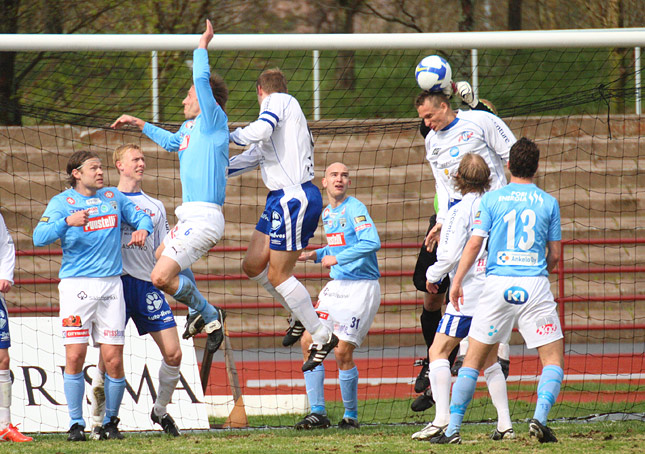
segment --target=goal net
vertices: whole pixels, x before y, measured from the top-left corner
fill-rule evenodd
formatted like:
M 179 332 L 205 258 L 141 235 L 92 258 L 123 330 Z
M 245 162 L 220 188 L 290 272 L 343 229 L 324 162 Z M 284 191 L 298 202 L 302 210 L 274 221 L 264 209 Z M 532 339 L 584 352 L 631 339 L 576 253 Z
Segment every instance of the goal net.
M 267 44 L 269 38 L 260 36 L 235 48 L 235 35 L 215 39 L 209 53 L 210 67 L 226 80 L 230 93 L 227 110 L 231 130 L 256 119 L 259 111 L 254 81 L 262 70 L 279 66 L 289 79 L 289 91 L 303 107 L 315 140 L 315 181 L 319 187 L 325 166 L 340 160 L 350 168 L 353 195 L 366 205 L 380 233 L 381 307 L 366 339 L 354 355 L 359 371 L 359 418 L 362 423 L 428 422 L 434 411 L 412 412 L 413 384 L 420 369 L 413 362 L 427 355 L 419 321 L 424 296 L 413 287 L 411 276 L 433 206 L 434 186 L 413 101 L 418 91 L 413 68 L 425 55 L 440 54 L 451 64 L 454 81 L 467 80 L 491 103 L 517 136 L 533 138 L 542 150 L 537 184 L 559 200 L 562 218 L 563 256 L 556 273 L 550 276 L 565 335 L 565 379 L 552 418 L 574 418 L 613 413 L 619 418 L 645 412 L 644 342 L 645 338 L 645 234 L 641 225 L 645 196 L 644 120 L 640 114 L 640 32 L 627 30 L 607 45 L 585 40 L 585 33 L 568 32 L 553 40 L 553 33 L 507 34 L 500 41 L 486 41 L 496 34 L 417 35 L 416 44 L 393 44 L 400 35 L 345 35 L 341 44 L 324 35 L 310 45 L 304 36 L 290 35 L 292 46 Z M 87 37 L 86 50 L 57 50 L 49 46 L 16 52 L 13 72 L 15 92 L 2 110 L 17 126 L 0 126 L 0 209 L 17 247 L 15 286 L 7 296 L 14 340 L 10 351 L 14 381 L 14 415 L 24 398 L 24 425 L 39 431 L 57 430 L 44 408 L 55 404 L 66 414 L 62 382 L 63 349 L 56 319 L 58 307 L 57 276 L 61 259 L 59 243 L 35 250 L 31 235 L 50 198 L 65 189 L 65 165 L 72 152 L 86 148 L 99 153 L 107 170 L 107 185 L 115 187 L 119 179 L 111 159 L 112 150 L 124 143 L 139 143 L 147 159 L 143 191 L 164 202 L 171 226 L 175 223 L 174 208 L 181 203 L 178 160 L 135 130 L 111 130 L 108 125 L 125 112 L 175 131 L 184 119 L 182 101 L 191 83 L 192 47 L 198 43 L 195 35 L 183 49 L 152 44 L 109 50 L 99 37 Z M 227 367 L 223 352 L 215 353 L 203 394 L 195 365 L 188 362 L 174 400 L 188 403 L 169 408 L 175 418 L 186 418 L 183 427 L 203 427 L 200 414 L 189 406 L 197 401 L 221 425 L 234 408 L 234 387 L 240 392 L 250 426 L 292 426 L 307 410 L 300 346 L 281 347 L 287 314 L 261 287 L 245 278 L 240 264 L 267 194 L 258 170 L 228 180 L 225 208 L 226 228 L 223 240 L 192 268 L 206 299 L 228 311 L 226 323 L 232 360 Z M 159 358 L 153 343 L 130 348 L 125 358 L 128 384 L 121 417 L 133 421 L 127 428 L 147 429 Z M 511 340 L 508 386 L 512 419 L 521 420 L 532 416 L 540 367 L 536 351 L 524 348 L 519 332 Z M 336 364 L 332 354 L 326 361 L 325 398 L 332 423 L 341 419 L 343 410 Z M 328 278 L 328 271 L 317 264 L 297 264 L 296 273 L 315 300 Z M 482 378 L 466 419 L 474 422 L 497 418 Z M 196 338 L 194 362 L 202 362 L 204 338 Z M 310 244 L 321 245 L 325 240 L 320 227 Z M 185 308 L 169 299 L 177 315 L 185 315 Z M 50 370 L 38 364 L 46 355 Z M 466 108 L 453 98 L 453 108 Z M 86 363 L 89 381 L 93 362 Z M 193 355 L 189 344 L 183 358 Z M 231 145 L 231 156 L 242 150 Z

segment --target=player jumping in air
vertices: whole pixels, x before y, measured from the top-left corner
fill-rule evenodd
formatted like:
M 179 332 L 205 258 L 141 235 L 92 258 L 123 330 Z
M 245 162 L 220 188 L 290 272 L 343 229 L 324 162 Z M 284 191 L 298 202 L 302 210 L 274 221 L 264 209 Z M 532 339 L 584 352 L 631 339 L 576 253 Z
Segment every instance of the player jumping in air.
M 340 340 L 334 351 L 339 371 L 339 380 L 345 412 L 338 426 L 345 429 L 358 428 L 358 370 L 353 359 L 354 349 L 360 346 L 368 332 L 380 305 L 379 271 L 376 253 L 380 248 L 380 239 L 375 225 L 363 203 L 346 194 L 351 182 L 347 167 L 341 163 L 334 163 L 327 168 L 322 183 L 330 202 L 323 212 L 323 223 L 328 245 L 320 249 L 302 253 L 300 261 L 313 260 L 331 269 L 330 275 L 331 279 L 319 294 L 316 310 L 321 320 L 331 328 Z M 329 428 L 330 422 L 326 415 L 324 392 L 325 367 L 321 364 L 304 373 L 307 393 L 312 412 L 295 425 L 295 429 Z M 308 332 L 302 336 L 301 344 L 306 358 L 311 337 Z
M 123 439 L 118 429 L 118 413 L 125 388 L 125 379 L 123 365 L 123 352 L 125 321 L 125 304 L 120 276 L 122 272 L 121 241 L 121 223 L 126 222 L 135 228 L 128 246 L 143 246 L 148 235 L 153 232 L 152 220 L 146 213 L 137 209 L 131 201 L 115 188 L 104 188 L 101 160 L 94 152 L 78 151 L 71 155 L 66 168 L 71 188 L 52 198 L 34 230 L 33 239 L 35 246 L 44 246 L 60 239 L 63 254 L 59 276 L 60 319 L 66 354 L 64 377 L 64 387 L 70 418 L 69 441 L 85 441 L 83 411 L 85 383 L 83 367 L 90 337 L 99 347 L 105 366 L 105 414 L 100 439 Z
M 314 309 L 307 289 L 292 274 L 301 252 L 315 232 L 322 209 L 322 199 L 320 191 L 311 181 L 314 177 L 313 140 L 305 117 L 297 100 L 287 93 L 287 82 L 281 71 L 274 69 L 261 72 L 256 84 L 260 112 L 259 119 L 244 128 L 239 128 L 230 134 L 230 139 L 237 145 L 251 147 L 230 159 L 229 176 L 239 175 L 260 166 L 263 180 L 269 191 L 265 208 L 252 235 L 243 264 L 243 270 L 250 278 L 261 285 L 292 314 L 292 325 L 283 341 L 284 346 L 295 344 L 305 329 L 311 333 L 313 342 L 310 346 L 309 357 L 303 365 L 302 371 L 314 369 L 338 343 L 338 339 L 329 327 L 321 323 Z
M 151 279 L 154 286 L 170 295 L 200 315 L 204 330 L 208 333 L 207 350 L 215 353 L 223 340 L 223 324 L 225 315 L 222 310 L 209 304 L 199 292 L 192 274 L 181 273 L 208 252 L 221 238 L 224 232 L 224 218 L 221 210 L 225 198 L 226 170 L 228 163 L 228 121 L 224 110 L 228 96 L 226 85 L 220 77 L 210 75 L 207 47 L 213 37 L 212 24 L 207 19 L 205 32 L 201 36 L 198 47 L 193 54 L 193 84 L 183 102 L 186 120 L 175 134 L 129 115 L 122 115 L 112 125 L 113 129 L 127 125 L 135 126 L 161 147 L 172 152 L 178 152 L 183 203 L 175 211 L 179 221 L 156 251 L 157 262 L 151 274 Z M 188 326 L 184 337 L 189 337 L 200 330 L 201 326 Z

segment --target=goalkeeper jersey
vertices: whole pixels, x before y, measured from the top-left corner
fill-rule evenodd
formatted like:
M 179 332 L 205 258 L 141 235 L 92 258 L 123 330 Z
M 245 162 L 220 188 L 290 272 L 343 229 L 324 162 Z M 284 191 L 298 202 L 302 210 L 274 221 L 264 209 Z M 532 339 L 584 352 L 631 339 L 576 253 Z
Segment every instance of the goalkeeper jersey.
M 207 49 L 195 49 L 193 55 L 193 79 L 201 113 L 194 119 L 185 121 L 175 134 L 148 123 L 144 124 L 143 133 L 160 146 L 170 152 L 178 152 L 180 164 L 180 177 L 182 188 L 182 201 L 187 202 L 205 202 L 223 205 L 225 198 L 226 172 L 228 164 L 228 152 L 229 134 L 226 114 L 216 102 L 209 83 L 210 73 Z
M 380 239 L 375 225 L 363 203 L 353 197 L 347 197 L 343 203 L 335 208 L 328 206 L 323 210 L 323 224 L 328 245 L 316 251 L 316 262 L 320 262 L 322 258 L 328 255 L 336 257 L 338 264 L 332 266 L 330 274 L 331 279 L 352 280 L 374 280 L 380 277 L 376 253 L 380 248 Z
M 138 230 L 144 229 L 153 234 L 153 225 L 150 217 L 143 211 L 137 210 L 135 205 L 115 188 L 101 188 L 94 196 L 86 197 L 71 188 L 52 198 L 34 230 L 33 239 L 35 246 L 44 246 L 60 239 L 63 252 L 59 278 L 80 277 L 102 277 L 119 276 L 122 271 L 121 244 L 121 230 L 122 220 L 128 223 Z M 81 227 L 72 227 L 67 224 L 65 218 L 74 212 L 89 209 L 89 219 L 86 225 Z
M 241 146 L 252 145 L 249 149 L 230 159 L 229 176 L 239 175 L 260 166 L 263 180 L 267 188 L 272 191 L 305 183 L 314 179 L 313 140 L 306 119 L 298 102 L 293 96 L 285 93 L 272 93 L 265 98 L 261 105 L 261 112 L 258 119 L 244 128 L 237 128 L 230 136 L 230 140 Z
M 457 171 L 460 162 L 463 156 L 468 153 L 478 154 L 485 160 L 491 171 L 491 190 L 498 189 L 506 184 L 505 170 L 505 164 L 508 160 L 510 148 L 516 142 L 516 138 L 506 124 L 499 118 L 487 112 L 470 110 L 472 111 L 458 111 L 457 116 L 453 122 L 440 131 L 432 131 L 425 137 L 426 151 L 426 157 L 432 170 L 436 185 L 436 192 L 438 204 L 437 223 L 444 224 L 447 211 L 453 201 L 461 199 L 461 195 L 453 184 L 453 178 Z
M 143 247 L 131 245 L 127 246 L 130 241 L 134 229 L 127 223 L 122 224 L 121 235 L 121 243 L 123 266 L 123 275 L 129 275 L 143 281 L 151 282 L 150 275 L 156 263 L 155 251 L 161 244 L 165 236 L 169 231 L 169 226 L 167 221 L 165 208 L 162 202 L 149 196 L 142 192 L 128 193 L 124 192 L 123 194 L 136 205 L 137 210 L 147 213 L 151 218 L 153 225 L 153 233 L 147 237 Z

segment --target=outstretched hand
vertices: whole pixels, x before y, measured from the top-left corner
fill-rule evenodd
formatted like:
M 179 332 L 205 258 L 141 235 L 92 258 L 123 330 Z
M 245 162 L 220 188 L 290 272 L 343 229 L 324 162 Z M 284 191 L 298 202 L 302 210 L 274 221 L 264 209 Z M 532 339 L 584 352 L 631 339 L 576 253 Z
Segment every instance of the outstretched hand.
M 198 47 L 203 49 L 207 49 L 209 44 L 214 36 L 212 24 L 211 24 L 210 20 L 206 19 L 206 28 L 200 38 Z
M 145 122 L 138 118 L 130 115 L 124 114 L 119 117 L 114 123 L 112 123 L 110 127 L 113 129 L 119 129 L 124 126 L 127 125 L 138 127 L 139 129 L 143 129 Z

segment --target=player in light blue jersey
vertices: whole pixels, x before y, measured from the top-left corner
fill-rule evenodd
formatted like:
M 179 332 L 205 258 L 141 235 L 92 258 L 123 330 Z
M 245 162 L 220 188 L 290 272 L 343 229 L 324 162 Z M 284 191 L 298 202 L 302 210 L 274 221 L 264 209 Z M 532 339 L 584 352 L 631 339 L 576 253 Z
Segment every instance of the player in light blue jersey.
M 323 212 L 323 224 L 328 245 L 314 251 L 301 253 L 300 261 L 314 260 L 330 270 L 331 281 L 320 292 L 316 309 L 321 321 L 330 327 L 340 340 L 334 351 L 339 371 L 339 380 L 345 412 L 337 427 L 345 429 L 358 428 L 358 370 L 353 359 L 354 349 L 360 346 L 372 323 L 380 305 L 379 271 L 376 253 L 380 248 L 380 239 L 375 225 L 364 204 L 346 193 L 351 183 L 348 169 L 344 164 L 336 162 L 327 168 L 322 183 L 330 202 Z M 312 412 L 295 425 L 295 429 L 329 428 L 330 422 L 326 414 L 324 395 L 325 370 L 322 363 L 311 370 L 304 372 L 307 392 Z M 308 358 L 311 335 L 306 331 L 301 340 L 304 357 Z
M 85 385 L 83 368 L 89 339 L 98 344 L 106 366 L 105 389 L 106 406 L 101 435 L 102 439 L 123 438 L 118 429 L 118 412 L 125 387 L 123 363 L 123 351 L 125 320 L 125 306 L 120 276 L 122 271 L 121 246 L 121 223 L 126 222 L 135 228 L 129 245 L 143 246 L 147 237 L 153 230 L 152 220 L 145 212 L 137 210 L 135 205 L 115 188 L 104 188 L 101 161 L 94 152 L 76 151 L 70 158 L 67 165 L 68 181 L 72 187 L 52 198 L 33 233 L 34 246 L 44 246 L 60 239 L 63 254 L 59 277 L 59 301 L 63 340 L 66 350 L 66 361 L 64 375 L 64 386 L 70 417 L 69 441 L 85 441 L 85 423 L 82 412 Z
M 170 152 L 178 152 L 183 203 L 175 210 L 178 222 L 157 250 L 156 255 L 158 260 L 151 274 L 152 283 L 161 290 L 171 295 L 178 301 L 188 306 L 190 313 L 184 338 L 190 337 L 203 329 L 208 333 L 207 348 L 210 353 L 217 351 L 223 339 L 223 322 L 226 314 L 220 309 L 209 304 L 199 292 L 192 274 L 182 273 L 211 249 L 221 238 L 224 232 L 224 218 L 221 210 L 225 199 L 226 171 L 228 164 L 228 148 L 229 136 L 227 115 L 224 111 L 229 91 L 220 76 L 210 76 L 207 47 L 213 37 L 213 30 L 210 21 L 206 19 L 206 28 L 193 55 L 193 84 L 183 102 L 186 120 L 175 134 L 129 115 L 122 115 L 112 125 L 113 129 L 128 125 L 137 126 L 153 141 Z
M 180 377 L 180 367 L 182 354 L 175 321 L 172 311 L 162 292 L 153 286 L 150 280 L 150 275 L 156 261 L 154 252 L 169 231 L 165 209 L 162 203 L 144 193 L 141 187 L 146 167 L 145 158 L 139 146 L 135 144 L 126 144 L 117 147 L 113 154 L 114 165 L 119 172 L 119 182 L 117 188 L 136 205 L 137 209 L 148 213 L 153 221 L 154 233 L 148 237 L 143 247 L 128 245 L 132 234 L 132 227 L 126 224 L 122 229 L 122 249 L 123 271 L 121 278 L 123 286 L 126 308 L 126 322 L 132 318 L 140 335 L 150 334 L 159 348 L 162 358 L 158 373 L 157 395 L 151 414 L 152 422 L 160 425 L 165 432 L 173 436 L 179 436 L 180 432 L 172 416 L 167 412 L 167 408 Z M 100 427 L 105 405 L 104 393 L 105 371 L 104 362 L 100 356 L 92 381 L 90 397 L 93 425 L 90 437 L 96 439 L 100 437 Z
M 553 432 L 547 425 L 547 416 L 558 396 L 563 378 L 563 336 L 555 301 L 550 289 L 548 273 L 553 271 L 560 257 L 561 239 L 560 215 L 557 200 L 533 184 L 533 178 L 538 168 L 539 150 L 534 142 L 522 137 L 510 150 L 509 168 L 512 175 L 510 185 L 484 195 L 474 222 L 472 236 L 466 245 L 450 292 L 450 300 L 457 310 L 465 298 L 462 287 L 464 276 L 473 264 L 487 236 L 489 246 L 486 281 L 469 333 L 469 347 L 452 392 L 450 423 L 444 432 L 430 441 L 438 444 L 461 443 L 459 432 L 465 411 L 473 396 L 478 375 L 489 352 L 499 343 L 509 339 L 513 328 L 516 323 L 528 347 L 537 349 L 543 368 L 538 387 L 538 398 L 534 416 L 529 422 L 529 434 L 536 437 L 541 443 L 558 441 Z
M 306 288 L 293 274 L 296 262 L 317 228 L 322 208 L 321 191 L 310 181 L 314 179 L 313 140 L 306 118 L 297 99 L 287 93 L 287 81 L 280 69 L 270 69 L 261 73 L 256 83 L 256 87 L 260 111 L 258 119 L 244 128 L 238 128 L 230 134 L 231 141 L 240 146 L 249 146 L 246 151 L 230 158 L 229 176 L 239 175 L 260 166 L 263 181 L 270 192 L 267 196 L 264 210 L 252 234 L 242 266 L 246 275 L 264 288 L 287 310 L 292 314 L 291 325 L 283 339 L 283 346 L 295 345 L 306 328 L 311 334 L 313 342 L 310 346 L 309 360 L 303 364 L 303 371 L 315 368 L 337 344 L 338 338 L 318 318 L 311 303 L 311 297 Z

